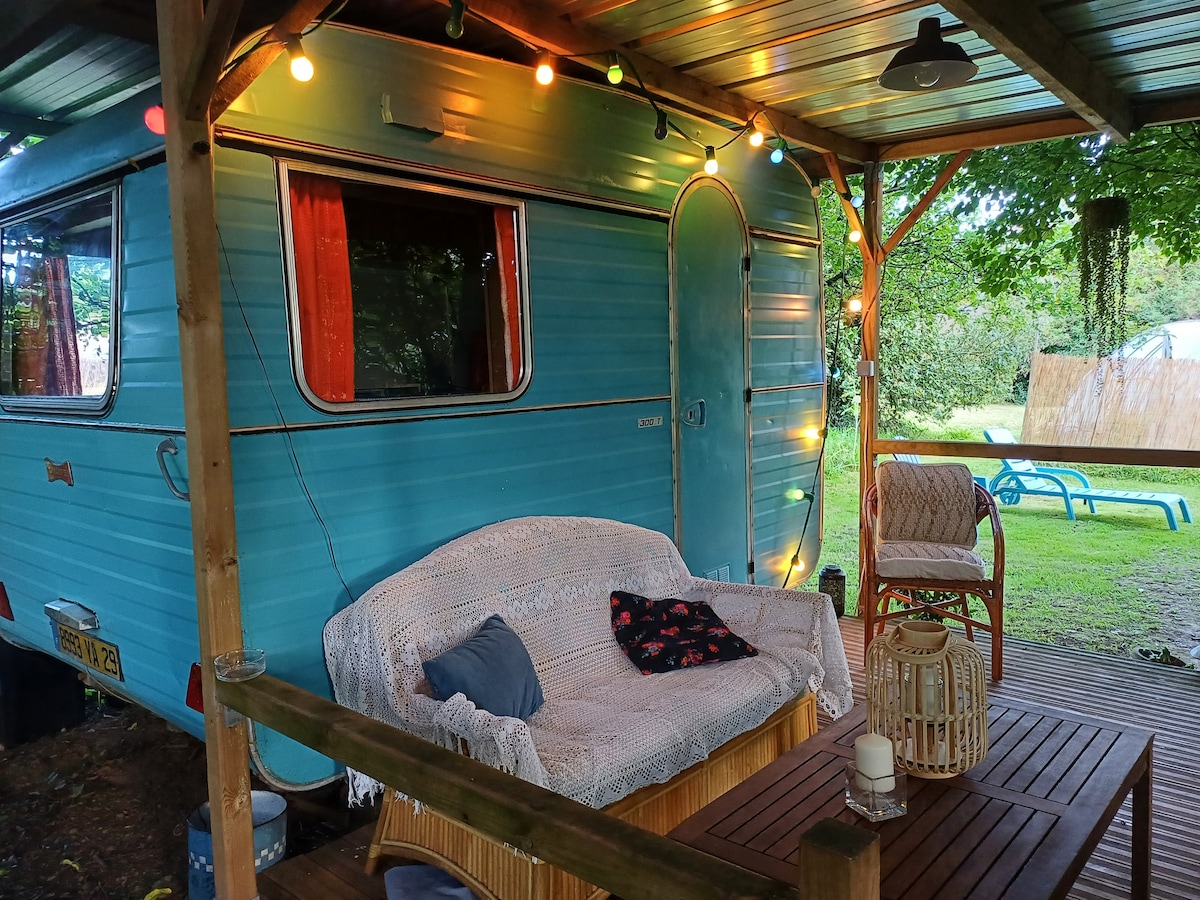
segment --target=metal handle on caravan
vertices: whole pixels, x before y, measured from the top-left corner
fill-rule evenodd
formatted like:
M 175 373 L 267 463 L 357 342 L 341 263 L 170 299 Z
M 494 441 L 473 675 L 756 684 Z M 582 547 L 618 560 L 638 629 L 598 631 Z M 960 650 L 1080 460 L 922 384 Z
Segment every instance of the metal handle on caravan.
M 706 423 L 706 405 L 705 400 L 701 399 L 685 407 L 683 415 L 683 423 L 695 427 L 703 427 Z
M 180 490 L 176 485 L 165 463 L 165 454 L 178 455 L 178 449 L 173 438 L 167 438 L 158 443 L 156 454 L 159 467 L 163 478 L 170 492 L 176 497 L 186 502 L 190 501 L 190 493 Z

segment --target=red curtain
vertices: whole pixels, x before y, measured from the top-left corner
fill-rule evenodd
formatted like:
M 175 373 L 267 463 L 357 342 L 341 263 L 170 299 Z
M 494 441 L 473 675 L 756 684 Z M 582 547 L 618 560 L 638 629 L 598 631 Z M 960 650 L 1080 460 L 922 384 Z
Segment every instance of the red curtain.
M 293 247 L 297 284 L 303 367 L 308 386 L 319 398 L 331 402 L 348 402 L 354 400 L 354 353 L 353 312 L 347 232 L 340 183 L 334 179 L 291 170 L 289 177 Z
M 500 280 L 500 297 L 504 326 L 504 343 L 506 386 L 508 390 L 514 389 L 520 378 L 521 354 L 521 331 L 519 294 L 517 282 L 516 247 L 516 210 L 511 207 L 495 206 L 494 213 Z
M 64 255 L 45 257 L 46 289 L 44 297 L 47 325 L 47 350 L 43 393 L 48 396 L 80 396 L 82 392 L 76 321 L 73 302 L 68 261 Z

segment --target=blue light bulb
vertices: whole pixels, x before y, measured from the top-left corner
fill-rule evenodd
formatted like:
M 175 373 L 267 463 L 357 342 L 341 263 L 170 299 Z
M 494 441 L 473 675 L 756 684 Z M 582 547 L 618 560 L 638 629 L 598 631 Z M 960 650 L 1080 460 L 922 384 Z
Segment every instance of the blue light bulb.
M 784 158 L 784 152 L 782 148 L 776 147 L 770 152 L 770 161 L 774 164 L 780 164 Z

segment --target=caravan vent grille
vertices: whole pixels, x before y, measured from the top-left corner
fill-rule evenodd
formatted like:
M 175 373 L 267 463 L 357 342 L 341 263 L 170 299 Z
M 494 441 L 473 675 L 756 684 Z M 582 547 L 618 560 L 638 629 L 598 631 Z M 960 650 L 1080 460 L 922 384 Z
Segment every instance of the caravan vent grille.
M 722 582 L 730 582 L 730 565 L 726 564 L 718 568 L 704 572 L 704 578 L 708 580 Z

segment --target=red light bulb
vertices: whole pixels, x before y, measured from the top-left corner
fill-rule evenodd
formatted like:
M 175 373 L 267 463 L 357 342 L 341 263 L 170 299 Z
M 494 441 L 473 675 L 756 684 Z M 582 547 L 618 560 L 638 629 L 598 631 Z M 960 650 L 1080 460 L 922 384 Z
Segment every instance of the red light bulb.
M 159 135 L 164 135 L 166 130 L 164 109 L 160 104 L 147 109 L 144 114 L 144 122 L 147 128 L 153 133 Z

